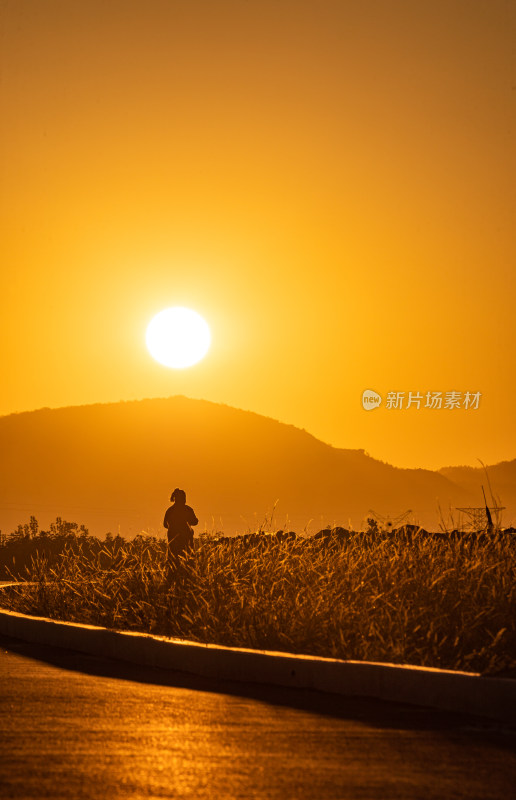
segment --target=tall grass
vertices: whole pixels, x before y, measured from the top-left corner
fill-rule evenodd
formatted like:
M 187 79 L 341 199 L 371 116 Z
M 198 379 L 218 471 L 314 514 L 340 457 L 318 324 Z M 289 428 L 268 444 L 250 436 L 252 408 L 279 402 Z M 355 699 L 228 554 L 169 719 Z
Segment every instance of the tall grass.
M 385 537 L 357 534 L 333 546 L 311 539 L 279 542 L 273 539 L 251 547 L 240 541 L 204 541 L 183 562 L 174 579 L 167 579 L 164 542 L 142 536 L 131 542 L 120 540 L 87 547 L 66 544 L 64 552 L 53 563 L 37 554 L 24 577 L 36 585 L 4 592 L 3 605 L 27 613 L 127 630 L 143 631 L 208 643 L 284 651 L 348 659 L 383 661 L 491 673 L 516 668 L 516 622 L 515 539 L 500 535 L 482 539 L 442 539 L 416 535 L 410 540 L 399 532 Z

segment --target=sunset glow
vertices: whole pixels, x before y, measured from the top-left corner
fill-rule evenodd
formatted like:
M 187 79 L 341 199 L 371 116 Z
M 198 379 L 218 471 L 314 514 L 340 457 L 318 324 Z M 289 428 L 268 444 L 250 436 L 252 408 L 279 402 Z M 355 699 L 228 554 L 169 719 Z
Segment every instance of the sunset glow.
M 0 311 L 6 333 L 1 349 L 4 374 L 0 413 L 181 394 L 253 411 L 299 427 L 337 448 L 359 448 L 396 466 L 428 468 L 512 459 L 515 450 L 514 401 L 516 382 L 509 332 L 514 309 L 516 130 L 514 43 L 516 4 L 505 0 L 417 3 L 383 0 L 371 3 L 297 0 L 250 2 L 99 0 L 77 3 L 25 0 L 4 5 L 0 95 L 6 123 L 2 129 L 1 235 L 5 266 L 0 284 Z M 152 316 L 170 304 L 199 310 L 208 320 L 218 344 L 194 369 L 157 369 L 145 346 L 145 330 Z M 427 407 L 427 393 L 481 393 L 478 409 Z M 421 394 L 421 407 L 389 408 L 389 394 Z M 361 403 L 364 390 L 376 392 L 384 401 L 369 414 Z

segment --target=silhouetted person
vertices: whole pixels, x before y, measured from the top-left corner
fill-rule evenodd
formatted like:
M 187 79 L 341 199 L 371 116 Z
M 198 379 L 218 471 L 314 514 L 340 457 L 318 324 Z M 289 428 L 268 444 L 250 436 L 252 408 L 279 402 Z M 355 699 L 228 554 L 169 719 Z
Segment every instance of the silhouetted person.
M 198 521 L 192 508 L 186 504 L 186 493 L 181 489 L 176 488 L 173 492 L 170 499 L 173 501 L 173 505 L 168 508 L 165 514 L 164 521 L 164 526 L 167 530 L 168 543 L 167 554 L 167 559 L 170 570 L 175 570 L 178 564 L 177 557 L 185 553 L 189 548 L 193 548 L 193 533 L 192 526 L 197 525 Z

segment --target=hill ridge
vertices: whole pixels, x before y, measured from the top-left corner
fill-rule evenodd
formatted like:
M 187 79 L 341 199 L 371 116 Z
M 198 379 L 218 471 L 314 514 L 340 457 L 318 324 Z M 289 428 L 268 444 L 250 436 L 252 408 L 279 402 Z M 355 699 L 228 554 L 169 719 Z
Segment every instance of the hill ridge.
M 438 529 L 437 507 L 475 505 L 475 476 L 464 481 L 459 467 L 448 474 L 433 470 L 397 467 L 375 458 L 362 449 L 336 448 L 295 425 L 223 403 L 180 395 L 166 397 L 39 409 L 0 416 L 0 528 L 5 532 L 33 514 L 46 524 L 58 514 L 102 533 L 119 527 L 129 535 L 145 529 L 163 533 L 161 523 L 171 490 L 177 486 L 185 488 L 200 520 L 200 528 L 224 527 L 226 533 L 242 532 L 242 525 L 255 526 L 279 498 L 276 526 L 302 530 L 310 519 L 314 528 L 334 523 L 360 527 L 372 507 L 379 513 L 396 515 L 410 508 L 415 521 L 428 528 Z

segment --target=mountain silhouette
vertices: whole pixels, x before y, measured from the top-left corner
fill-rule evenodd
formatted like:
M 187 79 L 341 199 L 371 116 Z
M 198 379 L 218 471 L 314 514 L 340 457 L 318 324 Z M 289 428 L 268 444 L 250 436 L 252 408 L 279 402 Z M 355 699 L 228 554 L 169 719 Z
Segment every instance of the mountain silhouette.
M 163 515 L 174 487 L 183 488 L 200 522 L 195 531 L 220 530 L 227 535 L 257 529 L 277 504 L 270 529 L 287 528 L 312 533 L 327 525 L 360 526 L 371 510 L 393 517 L 412 508 L 412 520 L 433 531 L 439 528 L 438 502 L 446 516 L 450 506 L 482 505 L 481 484 L 486 482 L 482 468 L 450 467 L 438 471 L 397 468 L 373 458 L 361 450 L 335 448 L 296 427 L 250 412 L 203 400 L 178 397 L 39 410 L 0 417 L 0 529 L 6 534 L 34 514 L 43 527 L 58 516 L 84 525 L 99 536 L 109 531 L 131 537 L 142 530 L 164 536 Z M 494 492 L 500 492 L 509 516 L 516 510 L 516 460 L 488 467 Z

